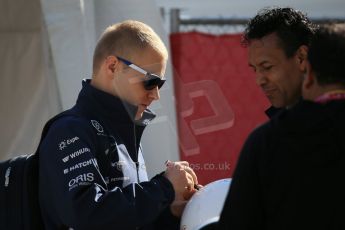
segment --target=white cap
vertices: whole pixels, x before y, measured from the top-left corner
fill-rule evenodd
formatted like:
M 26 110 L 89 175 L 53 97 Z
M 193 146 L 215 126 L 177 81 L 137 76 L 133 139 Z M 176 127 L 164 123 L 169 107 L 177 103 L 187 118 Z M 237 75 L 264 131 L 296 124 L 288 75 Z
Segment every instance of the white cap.
M 211 223 L 218 222 L 230 185 L 232 179 L 228 178 L 227 179 L 223 179 L 212 182 L 206 185 L 194 194 L 187 204 L 182 215 L 181 221 L 180 230 L 198 230 L 203 227 Z

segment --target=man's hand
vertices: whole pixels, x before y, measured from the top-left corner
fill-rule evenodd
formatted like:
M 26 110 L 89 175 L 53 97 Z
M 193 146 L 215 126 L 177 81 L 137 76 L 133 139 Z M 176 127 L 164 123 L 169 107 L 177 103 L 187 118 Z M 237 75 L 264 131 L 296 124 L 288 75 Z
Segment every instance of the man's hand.
M 166 164 L 167 168 L 164 174 L 164 175 L 172 184 L 174 188 L 175 192 L 175 199 L 178 198 L 183 198 L 183 194 L 184 194 L 186 190 L 192 190 L 194 187 L 195 183 L 197 183 L 197 179 L 195 174 L 193 170 L 189 167 L 189 163 L 185 161 L 176 162 L 172 162 L 168 161 Z
M 172 162 L 168 161 L 166 164 L 167 168 L 164 175 L 172 184 L 174 188 L 175 192 L 175 199 L 171 206 L 171 210 L 173 214 L 179 218 L 182 214 L 184 209 L 187 202 L 196 191 L 194 186 L 198 184 L 197 177 L 194 171 L 189 167 L 189 163 L 185 161 L 176 162 Z

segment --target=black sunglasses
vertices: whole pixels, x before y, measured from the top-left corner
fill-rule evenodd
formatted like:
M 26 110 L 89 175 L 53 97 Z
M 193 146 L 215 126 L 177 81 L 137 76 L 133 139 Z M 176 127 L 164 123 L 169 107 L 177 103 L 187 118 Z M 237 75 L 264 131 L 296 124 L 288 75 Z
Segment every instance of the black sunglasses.
M 129 67 L 143 74 L 144 74 L 146 79 L 143 81 L 144 85 L 144 88 L 147 90 L 151 90 L 158 86 L 158 90 L 159 89 L 162 87 L 166 80 L 161 79 L 158 75 L 148 72 L 140 67 L 127 60 L 120 57 L 116 56 L 117 58 Z

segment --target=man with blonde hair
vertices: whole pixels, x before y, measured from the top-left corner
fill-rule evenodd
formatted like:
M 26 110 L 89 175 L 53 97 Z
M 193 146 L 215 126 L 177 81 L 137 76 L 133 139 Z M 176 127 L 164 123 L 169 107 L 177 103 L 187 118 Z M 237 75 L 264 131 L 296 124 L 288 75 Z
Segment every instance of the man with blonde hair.
M 46 230 L 47 229 L 178 229 L 178 222 L 186 202 L 185 198 L 191 194 L 197 181 L 196 175 L 186 162 L 168 162 L 166 171 L 148 180 L 140 140 L 145 127 L 156 115 L 147 108 L 153 101 L 160 99 L 159 90 L 165 82 L 164 76 L 168 55 L 167 50 L 160 38 L 149 26 L 137 21 L 125 21 L 108 27 L 100 37 L 94 52 L 92 80 L 83 80 L 83 86 L 75 106 L 52 125 L 40 148 L 40 205 Z

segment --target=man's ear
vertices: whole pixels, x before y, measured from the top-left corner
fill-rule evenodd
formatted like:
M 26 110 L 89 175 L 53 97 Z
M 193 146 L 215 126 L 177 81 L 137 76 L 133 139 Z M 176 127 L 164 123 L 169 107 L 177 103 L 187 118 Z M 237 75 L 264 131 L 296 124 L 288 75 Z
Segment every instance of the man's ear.
M 308 62 L 307 60 L 308 56 L 308 47 L 305 45 L 301 45 L 296 52 L 296 57 L 299 65 L 300 71 L 305 72 L 307 68 Z
M 315 95 L 315 91 L 317 87 L 317 81 L 315 77 L 315 74 L 311 67 L 310 63 L 307 61 L 306 67 L 307 66 L 302 85 L 302 95 L 305 100 L 313 100 Z
M 119 60 L 114 56 L 108 56 L 105 60 L 103 64 L 104 64 L 105 72 L 108 74 L 106 75 L 114 76 L 115 71 L 119 68 Z
M 314 73 L 309 62 L 306 62 L 306 70 L 304 76 L 303 84 L 303 88 L 308 90 L 309 89 L 316 83 L 316 81 Z

